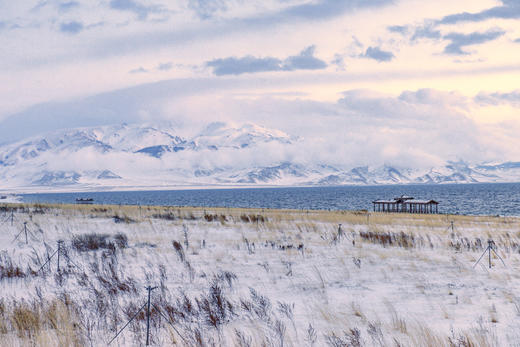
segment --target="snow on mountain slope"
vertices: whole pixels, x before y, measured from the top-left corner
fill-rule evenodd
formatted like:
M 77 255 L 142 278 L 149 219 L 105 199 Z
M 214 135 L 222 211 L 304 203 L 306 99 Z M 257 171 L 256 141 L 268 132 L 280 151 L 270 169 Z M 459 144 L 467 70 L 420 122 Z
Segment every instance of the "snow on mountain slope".
M 127 124 L 89 128 L 82 128 L 58 131 L 0 147 L 0 177 L 2 186 L 41 186 L 100 185 L 150 185 L 159 186 L 171 184 L 212 184 L 224 182 L 235 183 L 245 182 L 245 178 L 221 177 L 215 175 L 226 176 L 237 168 L 209 166 L 200 164 L 200 157 L 216 150 L 224 150 L 226 155 L 233 156 L 234 151 L 253 148 L 258 145 L 274 142 L 281 144 L 290 144 L 291 137 L 281 131 L 250 124 L 237 127 L 223 123 L 212 123 L 192 139 L 187 139 L 179 135 L 177 130 L 170 127 L 156 127 L 145 125 Z M 197 157 L 186 161 L 186 157 L 179 161 L 175 154 L 182 151 L 199 153 Z M 186 166 L 194 168 L 187 171 Z M 185 166 L 179 167 L 181 161 Z
M 503 163 L 497 163 L 493 164 L 487 163 L 475 166 L 475 170 L 494 178 L 498 181 L 517 181 L 520 176 L 520 162 L 507 162 Z
M 268 142 L 275 141 L 283 144 L 287 144 L 291 143 L 291 137 L 287 134 L 281 131 L 273 129 L 269 129 L 250 123 L 245 124 L 240 127 L 234 127 L 222 122 L 216 122 L 210 124 L 197 136 L 193 140 L 198 148 L 211 148 L 215 149 L 224 147 L 243 148 L 262 142 Z
M 17 163 L 38 157 L 45 152 L 51 152 L 58 154 L 65 151 L 74 152 L 87 148 L 91 148 L 101 153 L 105 153 L 111 151 L 133 152 L 149 146 L 160 145 L 172 145 L 185 142 L 185 140 L 166 131 L 147 126 L 139 126 L 122 124 L 122 125 L 98 127 L 92 128 L 81 128 L 54 132 L 22 141 L 0 147 L 0 165 L 16 165 Z M 167 130 L 173 132 L 171 128 Z
M 176 141 L 163 141 L 163 143 L 157 143 L 154 145 L 143 147 L 135 152 L 146 154 L 156 158 L 160 158 L 167 153 L 174 153 L 187 150 L 207 150 L 232 149 L 239 149 L 249 147 L 261 143 L 277 142 L 281 144 L 290 144 L 291 140 L 290 136 L 278 130 L 273 129 L 269 129 L 250 123 L 237 127 L 221 122 L 216 122 L 210 124 L 199 134 L 189 141 L 183 139 L 178 137 L 173 138 Z
M 309 179 L 316 175 L 318 177 L 324 174 L 310 167 L 306 167 L 302 165 L 285 162 L 278 165 L 263 167 L 257 167 L 250 169 L 241 170 L 228 177 L 228 182 L 231 182 L 243 184 L 269 184 L 273 182 L 280 185 L 306 184 L 310 184 Z
M 98 139 L 102 142 L 107 144 L 113 148 L 123 151 L 134 152 L 138 151 L 144 148 L 162 145 L 177 145 L 186 142 L 186 140 L 179 136 L 175 135 L 176 130 L 171 128 L 161 129 L 157 127 L 147 126 L 139 126 L 123 124 L 119 126 L 106 127 L 95 130 Z
M 381 166 L 339 167 L 325 162 L 307 163 L 290 160 L 291 156 L 276 155 L 285 152 L 304 151 L 304 140 L 275 129 L 269 129 L 253 124 L 236 125 L 218 122 L 210 124 L 194 136 L 186 136 L 181 129 L 135 124 L 126 124 L 91 128 L 82 128 L 59 131 L 6 145 L 0 147 L 0 188 L 53 187 L 92 189 L 107 187 L 160 187 L 226 185 L 231 186 L 280 185 L 353 185 L 408 184 L 472 183 L 481 182 L 520 182 L 520 162 L 471 164 L 463 161 L 448 161 L 444 166 L 421 169 L 393 166 L 389 164 Z
M 478 167 L 472 167 L 467 163 L 463 161 L 448 161 L 444 167 L 434 168 L 416 178 L 417 183 L 473 183 L 484 182 L 509 181 L 509 180 L 501 178 L 491 173 L 486 172 L 483 170 L 478 169 Z

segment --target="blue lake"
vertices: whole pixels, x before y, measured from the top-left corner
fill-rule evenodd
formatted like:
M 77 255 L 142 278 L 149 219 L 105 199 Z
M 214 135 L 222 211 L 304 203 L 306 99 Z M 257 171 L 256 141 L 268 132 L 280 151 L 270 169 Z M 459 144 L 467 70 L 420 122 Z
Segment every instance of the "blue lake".
M 58 203 L 74 204 L 76 198 L 93 198 L 96 204 L 188 206 L 219 207 L 240 207 L 335 210 L 372 210 L 372 200 L 386 199 L 404 195 L 412 196 L 418 199 L 433 199 L 440 202 L 439 213 L 482 215 L 497 215 L 520 216 L 520 183 L 493 184 L 411 185 L 361 186 L 319 187 L 209 189 L 193 190 L 138 191 L 71 193 L 55 193 L 25 194 L 21 196 L 25 202 Z

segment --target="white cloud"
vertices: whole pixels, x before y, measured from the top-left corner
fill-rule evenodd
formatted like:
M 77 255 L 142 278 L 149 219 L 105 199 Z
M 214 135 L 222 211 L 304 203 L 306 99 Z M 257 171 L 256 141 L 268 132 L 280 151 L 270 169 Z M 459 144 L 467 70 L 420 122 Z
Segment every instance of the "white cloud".
M 131 172 L 135 175 L 145 175 L 155 170 L 159 172 L 222 168 L 246 168 L 275 165 L 285 162 L 307 165 L 328 164 L 347 169 L 365 165 L 376 166 L 386 164 L 401 167 L 427 168 L 444 164 L 448 160 L 465 160 L 471 162 L 518 160 L 520 150 L 517 145 L 518 122 L 481 125 L 470 118 L 479 105 L 473 99 L 454 92 L 430 90 L 405 91 L 396 96 L 384 94 L 368 90 L 347 90 L 337 102 L 324 102 L 274 97 L 252 97 L 224 98 L 203 106 L 199 109 L 170 118 L 177 123 L 177 135 L 189 140 L 216 118 L 223 118 L 240 124 L 250 122 L 281 130 L 293 136 L 292 144 L 288 145 L 274 141 L 241 149 L 225 148 L 218 150 L 183 151 L 167 153 L 158 159 L 144 154 L 116 153 L 100 154 L 91 148 L 63 154 L 58 158 L 42 156 L 40 160 L 49 162 L 49 170 L 66 170 L 73 166 L 79 171 L 108 169 L 122 176 Z M 170 113 L 166 107 L 160 117 L 167 119 Z M 204 110 L 213 110 L 210 118 Z M 168 106 L 175 108 L 174 102 Z M 227 115 L 219 117 L 214 114 Z
M 488 105 L 492 105 L 509 104 L 515 107 L 520 108 L 520 90 L 516 90 L 511 92 L 493 92 L 495 93 L 483 92 L 479 93 L 475 98 L 475 100 L 478 104 L 487 106 Z
M 505 156 L 515 160 L 515 139 L 504 127 L 486 125 L 478 116 L 504 105 L 517 107 L 517 92 L 512 92 L 520 75 L 517 62 L 520 45 L 513 40 L 520 36 L 515 17 L 503 13 L 504 8 L 517 10 L 513 2 L 463 1 L 418 2 L 410 0 L 392 1 L 276 0 L 247 2 L 235 0 L 169 2 L 164 0 L 106 0 L 98 2 L 49 0 L 42 2 L 11 1 L 0 4 L 0 43 L 6 52 L 0 59 L 0 122 L 0 142 L 56 128 L 130 122 L 172 120 L 192 129 L 203 123 L 218 120 L 250 121 L 286 131 L 306 138 L 303 143 L 280 150 L 271 147 L 262 149 L 274 158 L 317 162 L 321 159 L 347 165 L 366 162 L 413 161 L 420 163 L 463 157 L 469 160 Z M 454 60 L 441 52 L 448 46 L 448 52 L 460 54 L 478 46 L 471 60 Z M 229 65 L 209 66 L 223 72 L 214 77 L 205 62 L 217 61 L 221 57 L 239 57 L 220 59 Z M 224 162 L 234 160 L 232 153 L 224 152 L 212 159 Z M 475 96 L 481 87 L 494 91 Z M 386 91 L 392 95 L 383 95 L 373 91 Z M 482 16 L 498 21 L 480 20 Z M 372 59 L 358 59 L 361 54 Z

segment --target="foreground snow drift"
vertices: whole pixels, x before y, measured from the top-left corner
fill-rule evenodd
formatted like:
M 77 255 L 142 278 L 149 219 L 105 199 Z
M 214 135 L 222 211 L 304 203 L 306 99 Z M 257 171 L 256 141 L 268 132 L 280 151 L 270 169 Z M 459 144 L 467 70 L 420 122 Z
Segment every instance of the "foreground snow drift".
M 520 341 L 520 276 L 516 270 L 519 264 L 519 219 L 486 217 L 394 215 L 345 212 L 140 207 L 9 205 L 2 209 L 0 268 L 0 345 L 77 346 L 105 346 L 129 320 L 134 319 L 111 344 L 117 346 L 144 345 L 146 338 L 146 286 L 158 287 L 151 293 L 150 336 L 152 345 L 219 346 L 508 346 Z M 506 267 L 494 256 L 489 270 L 486 256 L 479 265 L 473 266 L 487 246 L 488 237 L 493 238 Z M 58 252 L 57 240 L 64 240 Z M 24 226 L 27 221 L 27 244 Z

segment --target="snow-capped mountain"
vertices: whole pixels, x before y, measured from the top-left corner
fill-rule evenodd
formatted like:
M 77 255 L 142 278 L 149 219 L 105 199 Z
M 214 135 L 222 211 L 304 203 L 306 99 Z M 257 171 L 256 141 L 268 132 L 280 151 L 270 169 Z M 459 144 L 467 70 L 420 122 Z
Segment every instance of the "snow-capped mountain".
M 281 131 L 273 129 L 269 129 L 253 124 L 246 124 L 239 128 L 230 128 L 226 123 L 220 122 L 215 122 L 207 126 L 199 135 L 195 137 L 193 141 L 196 147 L 209 148 L 223 148 L 227 147 L 234 148 L 243 148 L 254 145 L 261 142 L 277 142 L 283 144 L 291 144 L 291 137 L 287 134 Z
M 44 187 L 51 189 L 68 189 L 72 188 L 85 189 L 131 187 L 141 188 L 152 187 L 207 186 L 221 185 L 234 186 L 277 185 L 352 185 L 465 183 L 488 182 L 520 182 L 520 162 L 470 164 L 463 161 L 449 161 L 443 166 L 424 169 L 397 167 L 392 165 L 351 167 L 340 167 L 324 163 L 303 163 L 281 158 L 277 154 L 289 149 L 300 151 L 305 140 L 275 129 L 270 129 L 254 124 L 234 125 L 220 122 L 210 124 L 194 135 L 184 134 L 182 129 L 169 126 L 131 125 L 126 124 L 91 128 L 82 128 L 58 131 L 0 147 L 0 188 L 18 189 Z
M 86 148 L 90 148 L 101 153 L 106 153 L 110 151 L 131 152 L 135 152 L 156 146 L 174 146 L 187 142 L 182 138 L 175 135 L 173 129 L 168 129 L 164 130 L 148 126 L 139 126 L 123 124 L 121 125 L 90 128 L 82 128 L 55 132 L 0 147 L 0 165 L 8 166 L 17 164 L 26 160 L 35 158 L 47 152 L 52 152 L 56 154 L 66 151 L 75 152 Z

